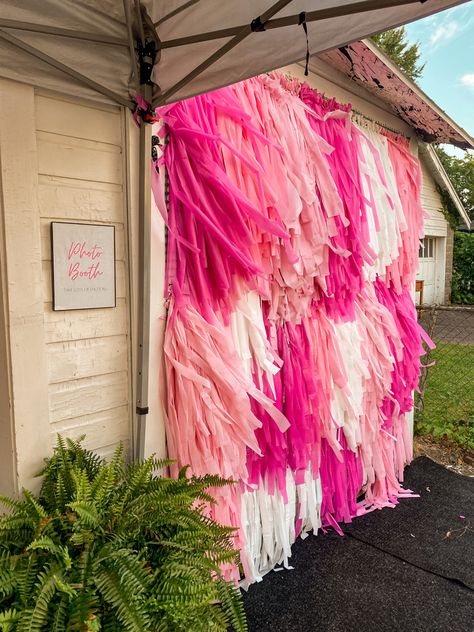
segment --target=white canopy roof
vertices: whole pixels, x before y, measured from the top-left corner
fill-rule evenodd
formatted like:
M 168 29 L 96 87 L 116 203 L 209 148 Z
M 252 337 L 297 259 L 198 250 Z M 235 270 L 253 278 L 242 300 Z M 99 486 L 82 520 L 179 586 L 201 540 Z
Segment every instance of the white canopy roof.
M 309 53 L 314 54 L 358 40 L 365 36 L 399 25 L 462 3 L 462 0 L 278 0 L 143 0 L 141 13 L 139 0 L 3 0 L 0 4 L 0 76 L 68 93 L 72 95 L 132 106 L 138 89 L 136 51 L 136 41 L 155 42 L 157 53 L 152 77 L 154 82 L 153 103 L 159 104 L 181 99 L 225 85 L 304 59 L 307 51 L 306 36 L 301 22 L 307 20 Z

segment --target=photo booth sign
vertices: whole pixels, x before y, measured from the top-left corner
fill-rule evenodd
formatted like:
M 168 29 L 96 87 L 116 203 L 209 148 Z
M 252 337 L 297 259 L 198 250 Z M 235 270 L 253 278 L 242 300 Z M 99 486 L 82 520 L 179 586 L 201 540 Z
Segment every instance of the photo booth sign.
M 52 243 L 53 310 L 67 310 L 116 307 L 115 252 L 115 227 L 109 225 L 51 222 Z

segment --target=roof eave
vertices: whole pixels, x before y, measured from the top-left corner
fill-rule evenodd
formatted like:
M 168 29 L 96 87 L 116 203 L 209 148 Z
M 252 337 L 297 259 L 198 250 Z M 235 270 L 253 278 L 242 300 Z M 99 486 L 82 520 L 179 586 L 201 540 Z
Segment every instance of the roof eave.
M 454 143 L 459 147 L 463 149 L 470 149 L 474 148 L 474 139 L 450 117 L 411 79 L 390 59 L 387 54 L 383 51 L 373 42 L 367 39 L 362 39 L 362 43 L 396 76 L 437 114 L 442 119 L 465 141 L 462 143 Z M 427 137 L 422 130 L 417 130 L 420 136 L 428 143 L 435 140 Z

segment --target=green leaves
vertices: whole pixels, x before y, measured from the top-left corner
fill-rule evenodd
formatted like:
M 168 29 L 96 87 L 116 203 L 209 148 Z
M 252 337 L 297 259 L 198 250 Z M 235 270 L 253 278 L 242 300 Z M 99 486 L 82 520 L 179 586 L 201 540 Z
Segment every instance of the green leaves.
M 467 150 L 462 157 L 450 155 L 439 145 L 436 149 L 438 156 L 463 205 L 472 221 L 474 221 L 474 155 Z M 458 212 L 455 210 L 458 225 L 460 220 Z
M 16 628 L 18 620 L 18 612 L 14 609 L 8 609 L 0 613 L 0 632 L 13 632 L 18 628 Z
M 69 570 L 71 567 L 71 559 L 67 547 L 56 544 L 49 536 L 42 536 L 31 543 L 26 550 L 29 551 L 40 550 L 48 552 L 54 557 L 63 562 L 66 569 Z
M 454 246 L 453 269 L 452 292 L 452 302 L 474 305 L 474 233 L 469 233 L 455 232 Z
M 247 630 L 239 591 L 222 579 L 221 565 L 237 563 L 236 552 L 232 546 L 233 529 L 216 524 L 202 513 L 205 507 L 214 501 L 211 489 L 231 483 L 215 476 L 191 477 L 186 467 L 182 469 L 178 479 L 163 478 L 158 474 L 171 463 L 150 458 L 139 464 L 127 464 L 121 445 L 108 463 L 81 447 L 81 443 L 59 437 L 52 457 L 46 461 L 41 492 L 39 498 L 25 490 L 22 500 L 0 499 L 8 512 L 0 517 L 0 632 L 144 632 L 150 630 L 165 632 L 222 632 L 232 626 L 236 632 Z
M 439 438 L 445 437 L 470 449 L 474 449 L 474 414 L 472 390 L 471 386 L 474 382 L 474 345 L 439 342 L 436 349 L 430 353 L 430 362 L 435 361 L 435 365 L 428 369 L 428 375 L 425 391 L 423 395 L 423 409 L 417 412 L 415 419 L 415 429 L 418 434 L 429 434 Z
M 373 36 L 371 38 L 405 73 L 409 77 L 415 81 L 421 77 L 425 64 L 420 64 L 420 47 L 419 43 L 410 44 L 406 37 L 406 30 L 403 26 Z

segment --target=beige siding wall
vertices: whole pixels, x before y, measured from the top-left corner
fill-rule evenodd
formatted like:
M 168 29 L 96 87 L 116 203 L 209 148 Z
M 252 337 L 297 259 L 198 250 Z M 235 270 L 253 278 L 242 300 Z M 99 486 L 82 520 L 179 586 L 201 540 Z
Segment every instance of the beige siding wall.
M 124 175 L 122 115 L 120 111 L 75 104 L 61 99 L 37 95 L 35 100 L 38 160 L 38 196 L 41 232 L 44 314 L 51 434 L 60 433 L 67 436 L 86 434 L 86 444 L 107 455 L 120 440 L 128 444 L 130 435 L 130 344 Z M 115 225 L 116 245 L 117 308 L 53 312 L 52 307 L 50 221 L 90 222 Z
M 32 87 L 0 79 L 0 286 L 2 293 L 0 314 L 0 491 L 9 493 L 24 486 L 36 487 L 34 478 L 58 433 L 75 437 L 86 434 L 86 445 L 108 456 L 120 440 L 129 448 L 131 435 L 131 345 L 127 209 L 124 113 L 120 108 L 95 106 L 36 92 Z M 52 307 L 52 282 L 50 225 L 52 221 L 63 221 L 114 224 L 116 232 L 117 308 L 53 312 Z
M 2 412 L 8 409 L 8 414 L 0 416 L 2 427 L 2 438 L 10 442 L 2 448 L 2 460 L 0 464 L 0 490 L 11 491 L 12 484 L 16 491 L 23 486 L 35 486 L 35 477 L 50 446 L 44 327 L 44 312 L 41 288 L 42 282 L 41 250 L 38 202 L 38 183 L 34 99 L 33 88 L 6 80 L 0 80 L 0 184 L 1 192 L 0 219 L 3 240 L 0 244 L 2 272 L 2 300 L 4 307 L 4 339 L 8 387 L 3 389 L 0 405 Z M 8 473 L 14 471 L 14 480 L 8 483 Z
M 7 331 L 8 313 L 9 309 L 7 299 L 8 294 L 7 289 L 8 283 L 7 278 L 6 259 L 3 222 L 0 221 L 0 493 L 12 495 L 16 492 L 16 486 L 15 465 L 13 457 L 14 431 L 11 407 L 11 397 L 9 343 Z M 0 217 L 4 216 L 2 211 Z
M 421 160 L 421 166 L 423 182 L 421 198 L 423 209 L 429 214 L 429 218 L 425 218 L 425 235 L 434 236 L 446 237 L 448 225 L 446 219 L 441 211 L 442 207 L 442 199 L 436 187 L 435 181 L 430 174 L 424 162 Z
M 435 261 L 429 265 L 433 265 L 434 285 L 434 294 L 432 300 L 433 303 L 442 304 L 448 302 L 451 290 L 452 268 L 452 243 L 449 239 L 450 228 L 442 212 L 442 199 L 435 182 L 426 165 L 422 159 L 421 164 L 423 181 L 422 192 L 421 196 L 423 209 L 430 216 L 425 219 L 424 229 L 426 237 L 435 237 Z

